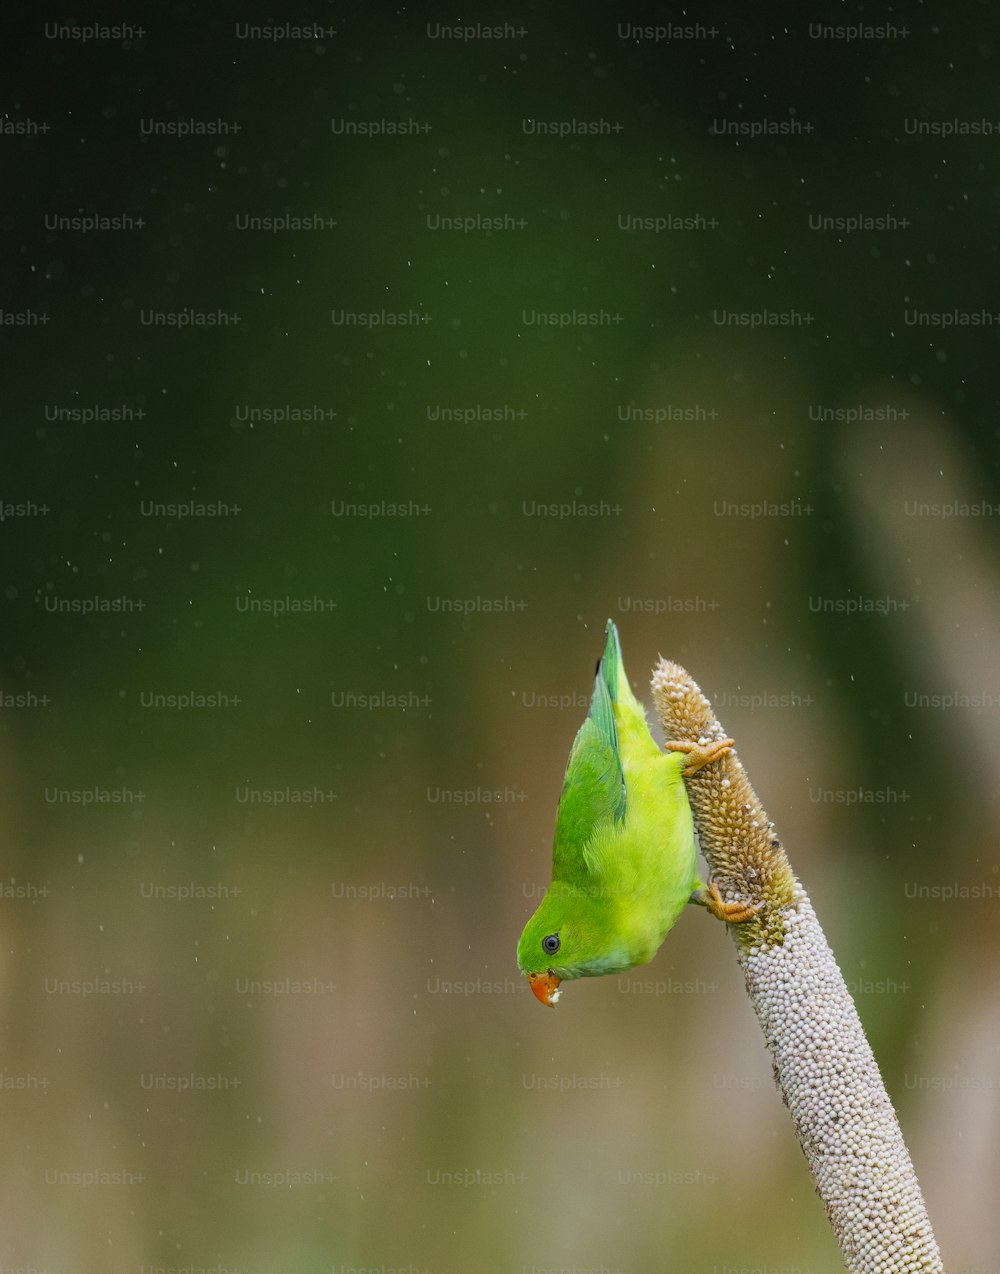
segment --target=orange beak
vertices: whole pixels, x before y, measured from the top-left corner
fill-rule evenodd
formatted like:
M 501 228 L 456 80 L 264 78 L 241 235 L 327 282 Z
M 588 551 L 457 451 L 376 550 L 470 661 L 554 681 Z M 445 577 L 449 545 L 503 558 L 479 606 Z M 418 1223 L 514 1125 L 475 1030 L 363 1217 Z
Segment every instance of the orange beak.
M 561 993 L 558 989 L 561 982 L 560 978 L 550 971 L 530 973 L 527 975 L 532 992 L 541 1003 L 549 1007 L 554 1007 Z

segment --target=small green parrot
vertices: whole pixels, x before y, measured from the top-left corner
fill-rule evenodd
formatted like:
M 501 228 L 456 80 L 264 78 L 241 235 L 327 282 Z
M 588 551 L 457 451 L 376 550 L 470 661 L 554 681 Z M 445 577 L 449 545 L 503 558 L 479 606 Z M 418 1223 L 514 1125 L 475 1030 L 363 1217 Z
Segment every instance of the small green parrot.
M 555 1006 L 561 981 L 620 972 L 651 960 L 688 901 L 697 902 L 732 924 L 750 919 L 756 909 L 723 900 L 715 883 L 704 884 L 699 878 L 693 820 L 683 778 L 731 751 L 732 739 L 710 743 L 668 742 L 664 753 L 650 734 L 642 707 L 635 699 L 624 670 L 617 628 L 608 620 L 604 656 L 598 663 L 590 710 L 572 746 L 556 817 L 551 886 L 521 935 L 517 951 L 518 964 L 542 1004 Z

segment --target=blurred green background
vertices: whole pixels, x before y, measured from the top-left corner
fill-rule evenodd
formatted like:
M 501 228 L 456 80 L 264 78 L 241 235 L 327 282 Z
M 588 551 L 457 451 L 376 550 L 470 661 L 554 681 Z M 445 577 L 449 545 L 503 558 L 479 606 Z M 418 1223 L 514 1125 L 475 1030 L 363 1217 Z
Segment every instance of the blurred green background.
M 516 972 L 514 943 L 547 883 L 555 801 L 610 615 L 640 696 L 659 653 L 685 664 L 712 699 L 808 890 L 855 996 L 911 1147 L 948 1268 L 997 1272 L 1000 1062 L 998 809 L 997 324 L 996 15 L 985 5 L 839 18 L 896 26 L 851 38 L 720 5 L 707 15 L 531 3 L 489 17 L 319 5 L 266 31 L 180 3 L 121 20 L 143 29 L 89 39 L 31 15 L 6 43 L 3 168 L 0 766 L 3 809 L 0 1260 L 4 1269 L 458 1272 L 827 1271 L 840 1266 L 724 932 L 701 912 L 685 916 L 650 967 L 569 986 L 556 1013 L 543 1013 Z M 403 326 L 342 318 L 410 315 Z M 100 229 L 71 218 L 132 218 Z M 874 229 L 824 218 L 882 218 Z

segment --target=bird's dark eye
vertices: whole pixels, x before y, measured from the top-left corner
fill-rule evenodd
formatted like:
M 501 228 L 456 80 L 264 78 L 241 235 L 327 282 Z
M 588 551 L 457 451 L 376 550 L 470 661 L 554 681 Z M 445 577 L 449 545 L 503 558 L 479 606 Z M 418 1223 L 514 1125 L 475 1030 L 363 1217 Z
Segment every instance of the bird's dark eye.
M 559 950 L 560 944 L 560 939 L 558 933 L 554 933 L 544 937 L 541 944 L 544 951 L 548 954 L 553 954 Z

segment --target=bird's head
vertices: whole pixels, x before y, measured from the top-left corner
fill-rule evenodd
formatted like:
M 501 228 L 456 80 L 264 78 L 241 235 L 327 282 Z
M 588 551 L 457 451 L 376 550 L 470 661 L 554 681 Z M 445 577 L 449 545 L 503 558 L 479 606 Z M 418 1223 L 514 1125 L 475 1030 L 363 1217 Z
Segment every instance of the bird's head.
M 615 972 L 630 967 L 634 962 L 621 948 L 612 919 L 609 900 L 562 882 L 553 882 L 540 905 L 523 930 L 517 949 L 518 964 L 540 1002 L 551 1008 L 558 1001 L 561 981 Z

